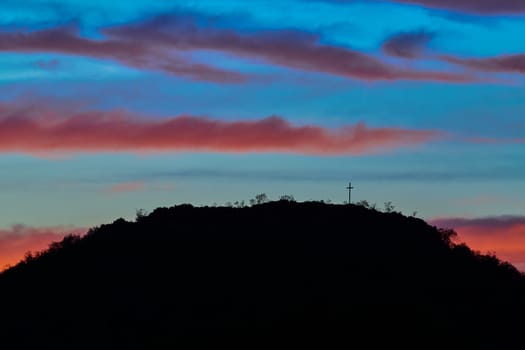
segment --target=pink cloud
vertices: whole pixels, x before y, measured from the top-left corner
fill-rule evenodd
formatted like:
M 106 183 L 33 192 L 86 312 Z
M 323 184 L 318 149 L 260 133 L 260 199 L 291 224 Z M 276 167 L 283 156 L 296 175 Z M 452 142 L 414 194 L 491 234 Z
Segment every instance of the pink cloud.
M 280 117 L 274 116 L 256 120 L 230 121 L 216 120 L 204 117 L 184 116 L 162 119 L 140 118 L 124 111 L 106 112 L 96 111 L 66 114 L 63 110 L 57 112 L 50 109 L 31 107 L 21 108 L 15 105 L 0 104 L 0 152 L 38 154 L 82 152 L 163 152 L 186 151 L 227 152 L 276 152 L 327 155 L 348 154 L 360 154 L 422 144 L 435 140 L 443 136 L 440 132 L 431 130 L 417 130 L 385 127 L 381 128 L 371 128 L 362 123 L 342 126 L 338 128 L 327 128 L 315 125 L 295 126 Z
M 112 194 L 118 194 L 123 193 L 136 192 L 144 189 L 144 185 L 145 186 L 143 182 L 126 182 L 128 183 L 124 183 L 116 184 L 110 187 L 106 190 L 107 193 Z
M 454 228 L 458 233 L 459 239 L 467 244 L 473 249 L 483 252 L 495 252 L 498 257 L 512 263 L 525 271 L 525 217 L 521 216 L 503 216 L 499 217 L 491 217 L 471 219 L 461 218 L 444 218 L 431 220 L 431 224 L 445 228 Z
M 87 232 L 87 229 L 66 226 L 62 227 L 54 227 L 38 228 L 21 225 L 16 225 L 8 229 L 0 229 L 0 271 L 7 265 L 13 265 L 21 260 L 26 252 L 30 251 L 34 252 L 46 249 L 50 243 L 62 240 L 67 234 L 83 234 Z

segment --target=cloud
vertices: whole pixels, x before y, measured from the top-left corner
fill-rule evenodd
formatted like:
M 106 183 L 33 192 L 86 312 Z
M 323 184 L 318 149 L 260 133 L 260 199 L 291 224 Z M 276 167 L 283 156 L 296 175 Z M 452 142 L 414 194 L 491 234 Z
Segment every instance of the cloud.
M 13 265 L 20 261 L 26 252 L 31 251 L 40 251 L 46 249 L 51 242 L 61 241 L 67 234 L 83 234 L 87 232 L 87 229 L 68 226 L 39 228 L 20 225 L 16 225 L 8 229 L 0 229 L 0 271 L 7 265 Z
M 58 69 L 60 65 L 60 61 L 56 59 L 52 59 L 50 60 L 41 60 L 34 62 L 33 66 L 40 69 L 45 70 L 53 71 Z
M 385 127 L 381 128 L 371 128 L 361 122 L 355 125 L 330 128 L 314 125 L 295 126 L 277 115 L 257 120 L 225 121 L 186 115 L 163 119 L 141 118 L 124 111 L 67 113 L 62 110 L 56 111 L 48 107 L 20 107 L 15 104 L 0 104 L 0 153 L 24 153 L 37 154 L 87 152 L 159 152 L 192 151 L 246 153 L 250 152 L 274 152 L 327 155 L 348 154 L 361 154 L 423 144 L 437 139 L 443 136 L 441 132 L 430 130 L 417 130 Z
M 511 138 L 503 139 L 499 138 L 483 137 L 472 137 L 465 140 L 470 143 L 487 144 L 492 144 L 497 145 L 501 144 L 505 145 L 512 144 L 525 144 L 525 138 Z
M 450 56 L 441 56 L 440 58 L 445 61 L 453 64 L 460 65 L 466 68 L 480 71 L 498 73 L 516 73 L 525 74 L 525 54 L 516 54 L 512 55 L 506 55 L 484 58 L 462 58 Z
M 139 182 L 128 182 L 124 183 L 116 184 L 110 187 L 106 190 L 107 193 L 112 194 L 119 194 L 123 193 L 136 192 L 142 190 L 145 186 L 143 182 L 137 181 Z
M 384 80 L 388 81 L 401 80 L 434 81 L 461 83 L 478 81 L 471 75 L 438 71 L 416 70 L 394 66 L 368 54 L 347 48 L 324 44 L 318 35 L 296 30 L 263 30 L 245 33 L 229 29 L 217 28 L 203 24 L 199 16 L 179 15 L 164 15 L 143 22 L 102 29 L 103 39 L 96 40 L 80 36 L 76 28 L 64 27 L 32 31 L 0 32 L 0 52 L 57 53 L 114 60 L 124 65 L 139 69 L 160 71 L 197 80 L 224 83 L 242 83 L 253 77 L 236 71 L 225 70 L 205 64 L 193 62 L 187 58 L 187 53 L 202 50 L 211 50 L 284 67 L 308 71 L 326 73 L 343 77 L 371 81 Z
M 385 40 L 382 46 L 382 50 L 388 55 L 406 58 L 414 58 L 420 55 L 421 51 L 434 39 L 435 33 L 423 30 L 417 31 L 396 33 Z
M 390 1 L 401 3 L 419 5 L 426 7 L 447 10 L 478 14 L 483 14 L 487 15 L 492 14 L 512 14 L 525 13 L 525 2 L 522 0 L 392 0 Z
M 525 13 L 525 2 L 522 0 L 319 0 L 324 2 L 341 3 L 372 2 L 389 2 L 412 5 L 416 5 L 434 9 L 447 10 L 451 11 L 482 15 L 508 15 Z
M 476 80 L 473 76 L 439 71 L 431 71 L 411 70 L 390 65 L 370 55 L 352 49 L 324 44 L 318 35 L 294 30 L 269 30 L 246 33 L 197 25 L 195 21 L 182 20 L 177 16 L 160 16 L 145 22 L 106 29 L 102 32 L 115 40 L 128 40 L 132 38 L 136 40 L 160 47 L 182 50 L 214 50 L 252 59 L 261 60 L 276 65 L 302 70 L 326 73 L 344 77 L 373 81 L 378 80 L 421 80 L 463 83 Z
M 77 28 L 61 27 L 50 29 L 27 32 L 0 32 L 0 52 L 37 53 L 55 53 L 84 56 L 93 58 L 114 60 L 124 65 L 139 69 L 161 71 L 199 81 L 209 81 L 221 83 L 239 83 L 244 82 L 249 78 L 238 72 L 229 71 L 199 63 L 191 62 L 176 53 L 143 41 L 135 40 L 131 37 L 117 40 L 110 39 L 96 40 L 80 37 Z
M 458 232 L 459 238 L 473 249 L 483 252 L 495 252 L 498 257 L 511 263 L 525 271 L 525 216 L 502 216 L 498 217 L 490 217 L 469 219 L 465 218 L 443 218 L 431 220 L 431 224 L 441 227 L 454 229 Z

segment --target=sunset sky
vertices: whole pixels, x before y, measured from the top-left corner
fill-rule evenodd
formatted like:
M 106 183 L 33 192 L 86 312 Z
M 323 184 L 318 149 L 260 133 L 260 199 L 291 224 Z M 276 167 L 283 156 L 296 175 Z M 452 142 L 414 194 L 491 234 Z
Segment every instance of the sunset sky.
M 50 240 L 122 217 L 132 219 L 137 210 L 184 203 L 203 205 L 247 200 L 264 191 L 273 200 L 284 194 L 293 194 L 297 200 L 329 200 L 340 204 L 348 197 L 345 188 L 350 179 L 355 187 L 353 198 L 379 204 L 392 200 L 396 209 L 457 230 L 473 248 L 497 253 L 525 270 L 525 0 L 202 0 L 196 1 L 96 0 L 0 0 L 0 266 L 15 261 L 27 250 L 44 248 Z

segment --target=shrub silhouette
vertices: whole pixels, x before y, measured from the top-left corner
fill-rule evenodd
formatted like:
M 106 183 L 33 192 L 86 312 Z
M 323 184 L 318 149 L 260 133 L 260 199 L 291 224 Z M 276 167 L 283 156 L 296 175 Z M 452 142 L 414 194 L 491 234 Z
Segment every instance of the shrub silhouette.
M 276 346 L 329 348 L 339 344 L 347 347 L 366 348 L 398 346 L 425 348 L 502 348 L 521 338 L 525 308 L 525 278 L 511 265 L 494 256 L 475 253 L 465 245 L 454 243 L 454 231 L 432 227 L 421 220 L 394 212 L 384 213 L 355 205 L 332 205 L 315 202 L 300 203 L 280 201 L 249 207 L 196 207 L 185 205 L 157 209 L 133 223 L 122 219 L 91 229 L 85 237 L 69 236 L 0 275 L 0 297 L 3 302 L 0 321 L 0 338 L 5 348 L 37 347 L 59 349 L 146 349 L 206 346 L 237 342 L 247 348 Z

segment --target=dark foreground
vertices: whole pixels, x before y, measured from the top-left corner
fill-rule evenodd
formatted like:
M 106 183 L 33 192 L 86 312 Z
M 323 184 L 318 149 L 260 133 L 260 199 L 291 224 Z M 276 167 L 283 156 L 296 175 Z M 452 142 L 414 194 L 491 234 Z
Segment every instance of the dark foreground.
M 463 245 L 455 245 L 450 240 L 451 232 L 437 229 L 418 219 L 358 207 L 307 203 L 276 202 L 247 208 L 195 208 L 188 205 L 159 209 L 135 222 L 118 221 L 94 229 L 84 238 L 70 237 L 0 275 L 0 347 L 7 349 L 27 347 L 58 349 L 171 349 L 226 344 L 247 348 L 314 347 L 322 349 L 343 348 L 390 348 L 396 345 L 417 348 L 504 349 L 521 340 L 525 315 L 525 278 L 511 266 L 494 257 L 476 254 Z

